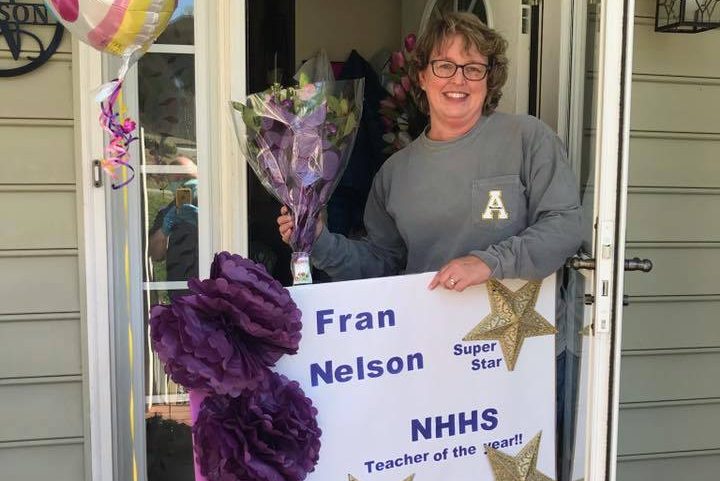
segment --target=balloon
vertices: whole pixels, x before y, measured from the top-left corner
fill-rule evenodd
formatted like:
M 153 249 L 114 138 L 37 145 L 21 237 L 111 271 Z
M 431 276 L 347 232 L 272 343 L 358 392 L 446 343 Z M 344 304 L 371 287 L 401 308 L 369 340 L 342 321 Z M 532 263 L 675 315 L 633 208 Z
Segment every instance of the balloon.
M 97 100 L 101 103 L 100 124 L 110 137 L 101 165 L 113 179 L 118 179 L 118 169 L 124 168 L 127 175 L 121 182 L 112 184 L 113 189 L 122 188 L 133 180 L 135 171 L 130 162 L 129 150 L 132 143 L 139 139 L 134 134 L 135 122 L 122 116 L 116 110 L 124 78 L 130 66 L 142 56 L 167 26 L 177 5 L 177 0 L 45 0 L 47 5 L 67 30 L 80 40 L 100 51 L 122 57 L 123 63 L 118 73 L 118 78 L 98 88 Z
M 101 51 L 118 56 L 129 58 L 129 63 L 142 55 L 165 29 L 177 5 L 177 0 L 45 0 L 48 6 L 68 31 L 84 42 Z

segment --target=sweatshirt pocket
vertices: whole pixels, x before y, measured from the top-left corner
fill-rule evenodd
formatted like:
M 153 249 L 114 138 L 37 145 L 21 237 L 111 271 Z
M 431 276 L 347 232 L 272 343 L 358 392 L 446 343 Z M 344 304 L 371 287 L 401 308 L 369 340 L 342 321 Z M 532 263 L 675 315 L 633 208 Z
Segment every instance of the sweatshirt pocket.
M 473 223 L 485 228 L 498 229 L 503 229 L 523 221 L 525 214 L 525 204 L 524 189 L 518 175 L 506 175 L 474 180 L 472 188 L 472 213 Z

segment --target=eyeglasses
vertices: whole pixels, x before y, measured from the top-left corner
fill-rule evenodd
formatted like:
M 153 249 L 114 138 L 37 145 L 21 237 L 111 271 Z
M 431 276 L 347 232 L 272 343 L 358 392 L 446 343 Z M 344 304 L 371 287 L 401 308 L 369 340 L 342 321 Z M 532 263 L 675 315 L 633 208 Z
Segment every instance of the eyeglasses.
M 463 75 L 467 80 L 474 81 L 479 81 L 484 79 L 490 70 L 490 65 L 479 63 L 470 63 L 462 65 L 456 64 L 453 62 L 445 60 L 434 60 L 429 62 L 433 72 L 438 78 L 450 78 L 454 76 L 459 67 L 462 71 Z

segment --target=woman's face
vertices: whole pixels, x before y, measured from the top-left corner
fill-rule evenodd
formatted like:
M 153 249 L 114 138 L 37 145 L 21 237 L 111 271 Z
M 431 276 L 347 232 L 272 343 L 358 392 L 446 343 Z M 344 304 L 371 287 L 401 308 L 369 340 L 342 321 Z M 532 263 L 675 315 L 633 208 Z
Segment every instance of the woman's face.
M 467 80 L 459 67 L 451 78 L 439 78 L 433 72 L 430 62 L 427 67 L 419 73 L 419 80 L 421 88 L 425 91 L 428 101 L 431 121 L 433 126 L 440 125 L 468 130 L 474 125 L 481 116 L 484 103 L 487 93 L 487 75 L 481 80 Z M 463 37 L 456 35 L 449 38 L 433 52 L 429 60 L 447 60 L 459 65 L 474 63 L 488 64 L 488 59 L 473 46 L 469 50 L 465 49 Z

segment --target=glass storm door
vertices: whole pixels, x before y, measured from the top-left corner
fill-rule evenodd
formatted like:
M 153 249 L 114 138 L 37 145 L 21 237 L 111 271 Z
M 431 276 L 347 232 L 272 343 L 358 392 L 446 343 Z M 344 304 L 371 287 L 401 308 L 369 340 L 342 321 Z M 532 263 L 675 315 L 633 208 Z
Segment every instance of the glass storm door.
M 559 284 L 558 325 L 558 431 L 558 480 L 568 481 L 585 480 L 589 481 L 614 480 L 615 471 L 621 317 L 622 313 L 627 154 L 628 150 L 630 77 L 632 53 L 633 3 L 619 0 L 574 0 L 572 4 L 572 37 L 567 145 L 570 160 L 579 176 L 584 228 L 582 253 L 568 262 Z

